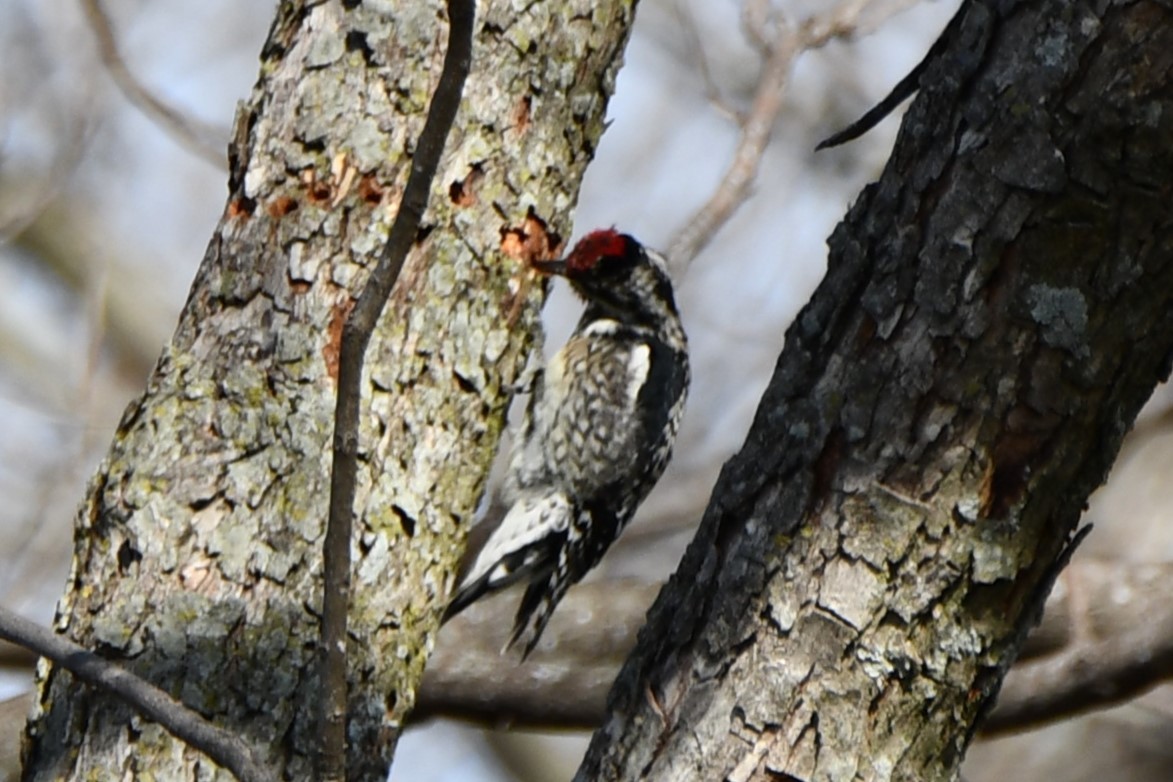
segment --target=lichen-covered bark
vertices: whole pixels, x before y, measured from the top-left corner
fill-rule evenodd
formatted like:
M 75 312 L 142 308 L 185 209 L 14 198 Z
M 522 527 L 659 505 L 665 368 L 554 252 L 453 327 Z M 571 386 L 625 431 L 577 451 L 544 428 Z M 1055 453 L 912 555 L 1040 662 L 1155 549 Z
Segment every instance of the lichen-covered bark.
M 698 536 L 656 607 L 610 698 L 609 715 L 594 739 L 578 780 L 932 780 L 953 778 L 976 721 L 987 708 L 1043 597 L 1088 494 L 1101 480 L 1137 410 L 1169 369 L 1173 338 L 1173 14 L 1167 1 L 1073 3 L 1066 0 L 971 0 L 943 55 L 930 66 L 882 180 L 866 190 L 832 238 L 827 277 L 793 327 L 746 444 L 723 472 Z
M 141 399 L 129 406 L 78 516 L 72 574 L 55 623 L 60 631 L 116 660 L 257 744 L 286 779 L 308 779 L 315 738 L 318 613 L 338 344 L 342 324 L 387 234 L 443 55 L 447 21 L 441 0 L 378 2 L 283 2 L 262 54 L 260 82 L 237 116 L 227 204 L 177 327 Z M 575 0 L 522 4 L 492 0 L 480 4 L 472 72 L 420 235 L 367 355 L 356 529 L 351 658 L 350 777 L 383 780 L 398 727 L 409 708 L 497 441 L 510 388 L 527 356 L 541 288 L 524 284 L 520 262 L 567 237 L 580 177 L 602 130 L 603 113 L 632 16 L 633 0 Z M 29 726 L 26 779 L 223 779 L 227 774 L 104 694 L 80 686 L 62 669 L 41 670 L 40 710 Z

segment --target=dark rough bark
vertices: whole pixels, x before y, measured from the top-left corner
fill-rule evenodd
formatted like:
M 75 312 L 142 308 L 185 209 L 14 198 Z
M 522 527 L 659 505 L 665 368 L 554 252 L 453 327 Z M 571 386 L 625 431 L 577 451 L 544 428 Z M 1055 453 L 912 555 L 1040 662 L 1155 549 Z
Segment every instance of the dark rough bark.
M 795 323 L 744 448 L 724 469 L 696 540 L 658 602 L 610 697 L 608 717 L 594 738 L 578 780 L 791 779 L 950 779 L 1048 589 L 1058 560 L 1091 490 L 1101 482 L 1134 415 L 1169 369 L 1173 330 L 1173 15 L 1168 2 L 971 1 L 941 57 L 930 65 L 881 182 L 867 189 L 831 239 L 827 277 Z
M 387 233 L 439 68 L 446 34 L 442 1 L 283 3 L 261 56 L 261 80 L 237 115 L 227 204 L 174 335 L 141 398 L 129 407 L 78 516 L 72 573 L 56 619 L 57 630 L 117 661 L 263 748 L 271 765 L 290 779 L 308 779 L 315 727 L 322 538 L 329 481 L 329 450 L 340 328 Z M 382 780 L 419 679 L 501 428 L 509 389 L 527 356 L 540 290 L 522 283 L 521 261 L 566 237 L 581 175 L 602 130 L 603 112 L 632 16 L 631 1 L 569 0 L 518 5 L 502 1 L 481 3 L 471 77 L 418 240 L 366 356 L 351 612 L 350 779 Z M 224 778 L 226 774 L 108 696 L 81 686 L 64 670 L 45 668 L 25 755 L 27 779 Z

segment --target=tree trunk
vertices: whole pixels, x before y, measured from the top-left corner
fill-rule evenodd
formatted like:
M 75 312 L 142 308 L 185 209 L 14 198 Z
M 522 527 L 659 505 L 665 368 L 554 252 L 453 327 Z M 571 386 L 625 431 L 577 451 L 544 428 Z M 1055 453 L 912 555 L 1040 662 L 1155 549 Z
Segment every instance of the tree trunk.
M 261 56 L 261 76 L 250 100 L 239 108 L 230 156 L 229 198 L 175 332 L 142 397 L 128 408 L 76 519 L 74 567 L 55 622 L 57 630 L 115 660 L 258 745 L 273 768 L 289 779 L 308 779 L 315 744 L 321 563 L 339 335 L 393 217 L 443 56 L 447 24 L 441 0 L 310 3 L 283 1 Z M 632 2 L 566 0 L 554 3 L 482 2 L 471 76 L 418 240 L 366 356 L 351 611 L 349 765 L 352 780 L 382 780 L 420 677 L 502 426 L 509 393 L 531 345 L 541 287 L 523 284 L 522 260 L 548 252 L 566 237 L 580 179 L 603 128 L 603 114 L 631 21 Z M 80 685 L 63 669 L 45 666 L 25 754 L 25 779 L 224 778 L 207 760 L 108 696 Z
M 1158 381 L 1167 376 L 1173 343 L 1173 18 L 1169 2 L 1072 3 L 1067 0 L 970 0 L 940 57 L 930 65 L 881 182 L 867 189 L 832 238 L 827 277 L 795 323 L 744 448 L 724 469 L 697 537 L 657 604 L 610 697 L 608 713 L 577 776 L 578 780 L 931 780 L 951 777 L 1046 594 L 1089 493 L 1102 481 L 1126 430 Z

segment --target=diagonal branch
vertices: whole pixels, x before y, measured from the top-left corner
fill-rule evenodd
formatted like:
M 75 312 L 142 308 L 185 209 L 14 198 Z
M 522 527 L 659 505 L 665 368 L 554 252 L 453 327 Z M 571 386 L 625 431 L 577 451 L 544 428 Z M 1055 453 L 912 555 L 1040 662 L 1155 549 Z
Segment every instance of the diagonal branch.
M 230 771 L 242 782 L 268 782 L 275 778 L 257 757 L 253 749 L 236 735 L 212 724 L 168 694 L 117 665 L 51 631 L 0 607 L 0 637 L 27 648 L 67 669 L 84 682 L 101 687 L 115 695 L 179 739 L 210 757 L 214 762 Z
M 127 100 L 176 139 L 181 145 L 218 168 L 224 168 L 225 155 L 222 149 L 223 143 L 213 139 L 227 137 L 227 133 L 218 133 L 188 117 L 181 111 L 167 104 L 140 82 L 127 65 L 120 52 L 110 20 L 100 0 L 81 0 L 81 4 L 98 42 L 101 60 L 119 89 Z
M 986 736 L 1021 730 L 1123 702 L 1173 677 L 1173 610 L 1166 597 L 1173 570 L 1167 563 L 1138 566 L 1133 563 L 1083 562 L 1064 574 L 1065 594 L 1049 602 L 1048 610 L 1061 614 L 1038 629 L 1051 628 L 1052 639 L 1062 637 L 1062 645 L 1054 653 L 1017 664 L 1007 675 L 998 704 L 980 728 Z M 1118 600 L 1122 593 L 1131 596 L 1125 604 Z
M 547 728 L 592 729 L 602 721 L 607 690 L 625 656 L 635 644 L 636 634 L 661 585 L 630 580 L 585 583 L 571 591 L 547 631 L 548 640 L 527 665 L 510 665 L 498 656 L 510 622 L 509 600 L 490 601 L 453 620 L 441 634 L 419 690 L 412 720 L 443 716 L 489 724 L 529 725 Z M 1162 563 L 1143 565 L 1123 561 L 1084 559 L 1064 570 L 1047 602 L 1041 624 L 1032 631 L 1002 688 L 996 705 L 979 729 L 985 736 L 1024 730 L 1122 702 L 1173 677 L 1173 606 L 1165 597 L 1173 588 L 1173 565 Z
M 921 78 L 931 63 L 941 55 L 950 36 L 954 33 L 962 15 L 956 14 L 946 28 L 934 43 L 921 61 L 892 88 L 888 95 L 856 121 L 818 143 L 816 151 L 839 146 L 858 138 L 876 126 L 919 89 Z

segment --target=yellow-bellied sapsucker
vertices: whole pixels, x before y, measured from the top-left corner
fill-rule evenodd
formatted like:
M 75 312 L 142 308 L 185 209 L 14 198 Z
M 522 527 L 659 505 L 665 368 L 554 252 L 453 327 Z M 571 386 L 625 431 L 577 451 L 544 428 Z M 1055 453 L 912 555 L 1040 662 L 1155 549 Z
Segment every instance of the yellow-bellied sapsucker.
M 671 282 L 662 256 L 614 230 L 598 230 L 582 238 L 565 260 L 533 262 L 537 271 L 564 276 L 587 306 L 572 336 L 535 378 L 527 410 L 515 439 L 502 495 L 509 509 L 498 527 L 491 533 L 446 611 L 445 620 L 481 597 L 524 579 L 529 583 L 519 606 L 509 646 L 528 633 L 521 656 L 531 653 L 563 594 L 597 564 L 665 470 L 682 416 L 690 376 L 686 340 L 674 302 Z

